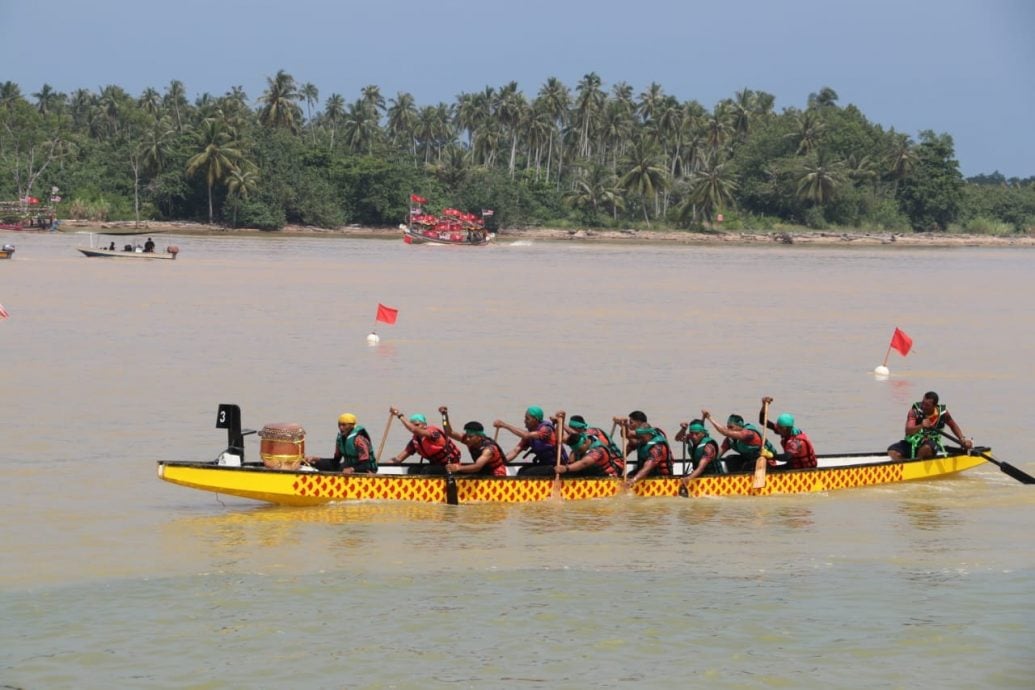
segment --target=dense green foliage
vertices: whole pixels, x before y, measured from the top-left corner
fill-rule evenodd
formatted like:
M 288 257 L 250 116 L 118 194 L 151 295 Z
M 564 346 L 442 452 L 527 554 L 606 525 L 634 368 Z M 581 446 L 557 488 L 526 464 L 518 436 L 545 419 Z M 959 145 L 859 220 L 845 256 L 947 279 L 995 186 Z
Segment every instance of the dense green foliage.
M 1007 180 L 997 173 L 963 180 L 949 134 L 921 131 L 919 141 L 872 123 L 854 106 L 839 107 L 837 93 L 826 87 L 810 97 L 806 107 L 774 112 L 774 96 L 745 89 L 708 110 L 695 101 L 680 102 L 654 83 L 637 96 L 622 82 L 606 92 L 596 74 L 587 74 L 573 90 L 551 77 L 530 100 L 512 83 L 458 96 L 454 103 L 420 106 L 405 92 L 386 102 L 377 86 L 367 86 L 353 104 L 334 93 L 319 107 L 319 90 L 281 71 L 267 79 L 267 88 L 252 107 L 240 87 L 188 103 L 183 83 L 172 81 L 162 94 L 151 87 L 135 98 L 116 85 L 61 95 L 47 85 L 28 96 L 13 82 L 0 83 L 0 200 L 47 195 L 52 186 L 61 189 L 60 216 L 96 219 L 182 219 L 277 230 L 287 223 L 332 227 L 348 223 L 388 227 L 404 220 L 411 192 L 429 198 L 432 212 L 450 205 L 467 210 L 495 209 L 491 224 L 618 227 L 633 225 L 702 228 L 724 215 L 726 227 L 766 229 L 780 224 L 944 231 L 953 226 L 975 232 L 1016 232 L 1035 227 L 1035 178 Z

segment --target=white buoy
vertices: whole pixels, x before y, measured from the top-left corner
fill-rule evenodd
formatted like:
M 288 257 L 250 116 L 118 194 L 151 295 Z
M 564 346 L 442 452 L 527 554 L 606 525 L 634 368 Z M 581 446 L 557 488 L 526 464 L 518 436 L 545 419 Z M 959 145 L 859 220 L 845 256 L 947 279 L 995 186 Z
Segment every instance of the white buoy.
M 376 332 L 372 332 L 366 338 L 368 345 L 377 345 L 380 339 Z
M 886 377 L 890 374 L 890 370 L 884 365 L 878 365 L 874 370 L 874 374 L 882 377 Z

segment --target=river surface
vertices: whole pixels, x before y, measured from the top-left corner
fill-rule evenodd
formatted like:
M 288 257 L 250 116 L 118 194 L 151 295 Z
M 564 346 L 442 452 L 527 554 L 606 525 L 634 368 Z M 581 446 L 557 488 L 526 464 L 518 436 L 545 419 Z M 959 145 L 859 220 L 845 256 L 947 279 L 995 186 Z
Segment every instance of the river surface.
M 73 249 L 87 236 L 0 232 L 0 241 L 17 244 L 15 259 L 0 262 L 0 300 L 11 316 L 0 323 L 0 544 L 0 687 L 50 688 L 1031 688 L 1035 670 L 1035 491 L 987 464 L 946 480 L 817 494 L 769 498 L 615 499 L 557 504 L 454 506 L 378 502 L 299 509 L 277 508 L 166 484 L 155 478 L 155 460 L 212 460 L 226 444 L 214 421 L 218 403 L 239 403 L 245 428 L 290 421 L 304 425 L 308 454 L 331 454 L 338 413 L 352 411 L 379 441 L 393 404 L 410 414 L 449 405 L 453 421 L 519 421 L 528 404 L 580 414 L 598 426 L 638 408 L 670 435 L 702 409 L 754 418 L 763 395 L 774 396 L 773 414 L 790 410 L 822 454 L 880 450 L 900 437 L 908 405 L 933 388 L 975 443 L 993 447 L 997 456 L 1035 475 L 1029 407 L 1035 382 L 1035 251 L 1026 249 L 706 247 L 505 241 L 485 248 L 408 246 L 399 241 L 312 237 L 155 236 L 158 247 L 179 246 L 177 261 L 88 260 Z M 907 358 L 891 351 L 889 379 L 874 378 L 896 325 L 914 338 Z M 367 345 L 378 302 L 400 310 L 396 325 L 376 324 L 381 344 Z M 389 431 L 385 454 L 399 452 L 408 437 L 397 423 Z M 258 458 L 258 439 L 249 435 L 246 453 Z

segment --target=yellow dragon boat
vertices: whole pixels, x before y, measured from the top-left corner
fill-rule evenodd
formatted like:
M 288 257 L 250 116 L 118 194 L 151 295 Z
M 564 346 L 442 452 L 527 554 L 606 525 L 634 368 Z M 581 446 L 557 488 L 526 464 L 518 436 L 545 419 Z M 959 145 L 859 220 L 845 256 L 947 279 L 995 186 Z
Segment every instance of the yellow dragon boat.
M 303 464 L 286 469 L 268 466 L 267 462 L 244 462 L 244 436 L 256 432 L 240 429 L 240 411 L 236 405 L 220 405 L 216 427 L 228 429 L 228 448 L 214 461 L 158 461 L 157 476 L 164 481 L 196 489 L 282 505 L 309 506 L 344 501 L 402 501 L 451 504 L 536 502 L 554 499 L 569 500 L 604 499 L 628 492 L 641 497 L 762 496 L 821 492 L 939 478 L 962 472 L 985 462 L 987 449 L 974 449 L 970 454 L 958 448 L 949 448 L 947 456 L 924 460 L 893 460 L 885 453 L 818 455 L 818 468 L 770 471 L 760 487 L 753 472 L 697 477 L 681 492 L 680 475 L 690 472 L 690 464 L 684 460 L 675 460 L 672 477 L 644 479 L 627 490 L 620 478 L 515 477 L 520 462 L 508 466 L 509 477 L 465 476 L 436 476 L 408 474 L 411 465 L 392 465 L 380 468 L 378 474 L 345 474 L 317 471 Z

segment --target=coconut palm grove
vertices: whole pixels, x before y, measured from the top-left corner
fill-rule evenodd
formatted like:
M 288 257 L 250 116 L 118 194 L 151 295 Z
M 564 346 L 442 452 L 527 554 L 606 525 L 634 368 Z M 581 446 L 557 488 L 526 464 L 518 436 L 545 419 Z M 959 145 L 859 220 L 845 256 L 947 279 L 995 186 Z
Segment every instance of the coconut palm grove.
M 0 84 L 0 201 L 52 195 L 58 217 L 94 220 L 186 220 L 271 230 L 294 224 L 331 228 L 344 225 L 393 226 L 405 219 L 411 193 L 428 198 L 431 208 L 494 209 L 491 226 L 677 229 L 707 233 L 715 228 L 765 230 L 783 226 L 1003 234 L 1030 232 L 1035 226 L 1035 177 L 1007 179 L 997 172 L 963 179 L 951 134 L 920 130 L 915 136 L 874 124 L 854 105 L 841 105 L 833 88 L 821 88 L 801 107 L 775 108 L 776 96 L 745 88 L 709 108 L 694 100 L 680 101 L 655 82 L 639 93 L 626 82 L 606 86 L 595 72 L 571 86 L 551 77 L 531 96 L 513 82 L 458 96 L 451 102 L 421 105 L 405 91 L 387 99 L 376 85 L 366 86 L 353 102 L 334 92 L 323 99 L 320 89 L 280 70 L 255 99 L 236 86 L 219 97 L 207 93 L 190 102 L 180 80 L 134 95 L 115 85 L 60 94 L 45 84 L 32 94 L 10 81 Z

